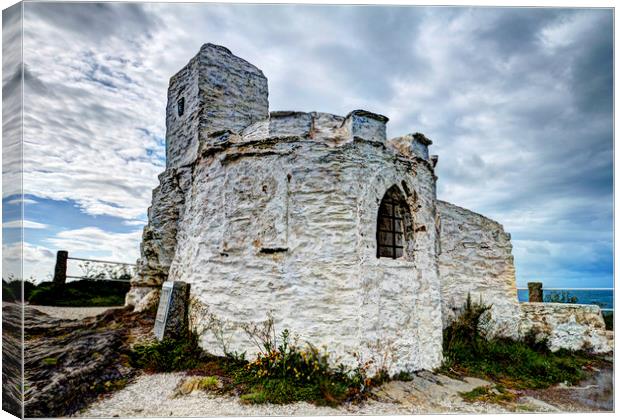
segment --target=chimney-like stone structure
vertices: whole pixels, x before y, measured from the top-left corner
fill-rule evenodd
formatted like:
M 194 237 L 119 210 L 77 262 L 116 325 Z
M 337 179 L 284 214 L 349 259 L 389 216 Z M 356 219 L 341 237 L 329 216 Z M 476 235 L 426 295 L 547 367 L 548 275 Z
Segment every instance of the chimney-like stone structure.
M 386 139 L 386 123 L 388 122 L 388 118 L 382 115 L 363 110 L 356 110 L 349 113 L 345 118 L 343 122 L 343 126 L 348 134 L 353 139 L 358 138 L 370 141 L 385 143 Z
M 225 130 L 239 132 L 254 122 L 268 118 L 268 90 L 267 79 L 261 70 L 244 60 L 232 54 L 227 48 L 208 43 L 202 46 L 198 54 L 182 69 L 170 79 L 166 112 L 166 160 L 167 168 L 176 168 L 193 163 L 196 159 L 201 139 L 206 139 L 212 133 Z
M 434 167 L 437 159 L 434 162 L 430 160 L 428 147 L 432 145 L 432 141 L 425 136 L 424 134 L 416 132 L 416 133 L 406 135 L 394 138 L 389 140 L 389 144 L 403 154 L 407 156 L 414 156 L 424 160 L 432 162 Z
M 529 302 L 543 302 L 543 284 L 540 282 L 528 282 L 528 288 Z

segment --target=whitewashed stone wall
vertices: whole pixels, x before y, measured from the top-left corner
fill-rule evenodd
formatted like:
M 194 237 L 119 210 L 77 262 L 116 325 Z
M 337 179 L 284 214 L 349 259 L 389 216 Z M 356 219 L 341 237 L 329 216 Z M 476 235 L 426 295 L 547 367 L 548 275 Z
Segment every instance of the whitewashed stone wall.
M 492 305 L 490 312 L 490 321 L 485 324 L 485 330 L 490 337 L 499 336 L 518 338 L 520 316 L 510 235 L 504 231 L 502 225 L 479 214 L 446 202 L 437 201 L 440 218 L 440 236 L 441 252 L 439 256 L 439 266 L 442 300 L 442 309 L 444 326 L 448 324 L 463 305 L 469 292 L 473 301 L 477 302 L 481 299 L 483 303 Z
M 434 168 L 428 157 L 428 141 L 419 135 L 385 141 L 386 117 L 364 111 L 354 111 L 344 117 L 324 113 L 274 112 L 267 116 L 267 87 L 262 72 L 221 47 L 206 44 L 191 62 L 170 81 L 167 112 L 167 170 L 161 175 L 145 229 L 138 275 L 134 278 L 127 302 L 141 308 L 152 301 L 156 288 L 164 279 L 185 281 L 191 285 L 191 294 L 211 313 L 202 326 L 211 326 L 201 335 L 201 345 L 210 352 L 222 354 L 224 341 L 228 351 L 247 352 L 250 357 L 258 350 L 240 327 L 273 317 L 278 331 L 287 328 L 303 340 L 329 349 L 334 361 L 351 365 L 374 360 L 374 369 L 385 368 L 391 373 L 434 368 L 441 364 L 442 323 L 437 259 L 438 241 Z M 394 260 L 376 257 L 376 233 L 378 209 L 385 192 L 394 185 L 400 189 L 413 218 L 403 258 Z M 179 116 L 177 103 L 181 96 L 185 102 L 184 114 Z
M 241 323 L 260 323 L 271 313 L 280 332 L 286 327 L 308 342 L 329 348 L 335 360 L 354 366 L 358 360 L 375 360 L 377 367 L 385 367 L 391 372 L 437 367 L 441 360 L 441 318 L 439 285 L 437 277 L 434 174 L 429 163 L 415 157 L 401 155 L 385 144 L 384 130 L 385 118 L 368 113 L 354 112 L 345 118 L 321 113 L 282 113 L 272 113 L 272 118 L 247 129 L 243 135 L 225 134 L 216 141 L 212 138 L 205 139 L 194 168 L 192 186 L 185 195 L 186 210 L 179 224 L 178 243 L 174 260 L 170 268 L 170 280 L 186 281 L 192 285 L 192 292 L 224 324 L 229 350 L 255 352 L 256 348 L 237 325 Z M 376 258 L 376 231 L 378 207 L 384 194 L 391 185 L 397 185 L 408 199 L 417 232 L 404 258 L 396 260 Z M 212 330 L 202 336 L 202 345 L 211 352 L 221 353 L 221 339 Z
M 606 353 L 611 351 L 612 347 L 606 334 L 604 321 L 600 307 L 596 305 L 591 305 L 556 303 L 520 303 L 521 312 L 520 335 L 524 336 L 530 333 L 534 333 L 538 339 L 547 339 L 550 350 L 555 351 L 560 349 L 577 350 L 591 350 L 597 353 Z

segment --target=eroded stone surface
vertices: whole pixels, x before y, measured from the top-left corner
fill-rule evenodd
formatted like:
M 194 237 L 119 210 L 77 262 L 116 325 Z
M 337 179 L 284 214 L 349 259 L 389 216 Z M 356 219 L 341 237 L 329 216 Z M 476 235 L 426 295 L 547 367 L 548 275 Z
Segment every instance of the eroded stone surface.
M 492 305 L 490 310 L 491 320 L 485 324 L 485 329 L 490 336 L 501 336 L 518 338 L 520 316 L 510 235 L 504 232 L 502 225 L 479 214 L 446 202 L 437 201 L 441 223 L 441 253 L 439 257 L 439 269 L 441 282 L 442 308 L 444 326 L 448 324 L 463 306 L 469 293 L 474 302 L 482 301 L 483 304 Z
M 593 305 L 570 304 L 560 303 L 520 303 L 521 317 L 520 332 L 522 336 L 531 332 L 535 333 L 539 339 L 546 338 L 552 352 L 560 349 L 579 350 L 585 349 L 600 353 L 606 353 L 612 351 L 605 329 L 605 324 L 600 307 Z
M 261 322 L 272 312 L 278 330 L 289 329 L 315 345 L 325 345 L 344 363 L 355 364 L 355 353 L 365 360 L 374 359 L 392 371 L 437 367 L 441 359 L 441 323 L 439 285 L 437 278 L 434 175 L 426 162 L 404 159 L 382 145 L 359 139 L 336 147 L 298 137 L 233 145 L 218 153 L 198 160 L 194 170 L 194 186 L 186 197 L 186 211 L 180 222 L 176 255 L 170 270 L 170 278 L 191 283 L 193 292 L 224 324 L 231 350 L 247 351 L 250 356 L 257 350 L 248 338 L 235 324 Z M 376 221 L 378 204 L 389 187 L 396 185 L 402 190 L 403 181 L 409 190 L 408 201 L 418 232 L 404 259 L 396 260 L 376 259 Z M 206 331 L 202 343 L 211 352 L 222 353 L 218 336 Z

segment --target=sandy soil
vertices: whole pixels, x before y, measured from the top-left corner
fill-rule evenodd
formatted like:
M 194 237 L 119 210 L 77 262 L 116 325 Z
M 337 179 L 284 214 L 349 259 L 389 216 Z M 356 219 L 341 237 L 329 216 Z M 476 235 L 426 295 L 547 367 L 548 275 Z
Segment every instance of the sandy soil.
M 497 413 L 506 411 L 503 407 L 495 405 L 463 402 L 458 393 L 489 383 L 475 378 L 466 378 L 466 381 L 459 381 L 438 375 L 426 374 L 426 377 L 418 376 L 411 382 L 390 382 L 388 386 L 382 387 L 374 397 L 362 404 L 346 404 L 337 408 L 321 407 L 306 403 L 299 403 L 284 405 L 265 404 L 261 405 L 245 405 L 236 397 L 219 395 L 199 390 L 183 395 L 178 392 L 180 385 L 187 376 L 182 373 L 165 373 L 161 374 L 142 375 L 124 389 L 101 399 L 75 415 L 75 417 L 156 417 L 171 416 L 180 417 L 257 416 L 306 416 L 329 415 L 383 415 L 429 413 Z M 442 383 L 438 385 L 437 378 L 441 378 Z
M 99 315 L 109 309 L 118 308 L 119 307 L 63 307 L 49 306 L 27 305 L 30 307 L 38 310 L 52 317 L 60 319 L 82 319 L 88 317 Z
M 527 413 L 613 411 L 613 377 L 611 369 L 608 365 L 577 386 L 571 387 L 561 385 L 538 391 L 518 391 L 516 400 L 502 405 L 479 402 L 472 403 L 463 401 L 459 393 L 470 391 L 476 387 L 492 385 L 487 381 L 476 378 L 464 378 L 460 380 L 428 372 L 418 372 L 410 382 L 392 381 L 373 391 L 372 397 L 362 404 L 345 404 L 337 408 L 319 407 L 306 403 L 298 403 L 286 405 L 245 405 L 236 397 L 219 395 L 212 392 L 197 390 L 185 395 L 180 391 L 182 382 L 190 378 L 183 373 L 141 375 L 125 388 L 113 394 L 105 396 L 73 416 L 78 417 L 197 417 L 240 416 L 306 416 L 329 415 L 395 415 L 449 413 L 490 413 L 523 412 Z

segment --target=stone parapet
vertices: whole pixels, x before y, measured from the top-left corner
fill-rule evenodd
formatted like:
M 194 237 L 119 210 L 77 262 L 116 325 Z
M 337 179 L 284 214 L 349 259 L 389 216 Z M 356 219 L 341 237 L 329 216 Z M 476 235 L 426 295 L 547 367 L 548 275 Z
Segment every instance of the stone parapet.
M 321 142 L 331 145 L 339 145 L 349 143 L 356 139 L 372 142 L 386 143 L 386 127 L 387 117 L 362 110 L 351 111 L 346 117 L 327 113 L 315 112 L 283 111 L 271 112 L 269 119 L 257 122 L 247 127 L 242 131 L 241 141 L 246 142 L 269 139 L 288 138 L 294 137 Z
M 373 113 L 363 110 L 356 110 L 349 113 L 345 118 L 343 125 L 348 136 L 351 139 L 359 138 L 370 141 L 385 143 L 386 139 L 386 125 L 388 118 L 382 115 Z
M 415 156 L 424 160 L 430 161 L 428 148 L 433 142 L 421 133 L 413 133 L 391 139 L 388 142 L 389 145 L 399 151 L 402 155 L 410 157 Z M 436 162 L 432 164 L 434 166 Z

